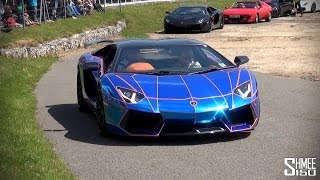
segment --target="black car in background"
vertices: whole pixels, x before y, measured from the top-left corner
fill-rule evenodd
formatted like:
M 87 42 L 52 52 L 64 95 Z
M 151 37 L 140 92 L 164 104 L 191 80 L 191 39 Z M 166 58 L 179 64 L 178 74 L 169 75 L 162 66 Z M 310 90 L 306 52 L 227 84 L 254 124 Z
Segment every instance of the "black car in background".
M 188 31 L 209 32 L 214 29 L 222 29 L 224 25 L 223 12 L 224 11 L 208 6 L 183 6 L 176 9 L 172 12 L 165 12 L 169 15 L 164 16 L 164 29 L 165 33 L 186 32 Z
M 281 16 L 292 15 L 294 6 L 293 2 L 288 0 L 261 0 L 262 2 L 266 2 L 268 4 L 272 7 L 272 17 L 279 17 Z

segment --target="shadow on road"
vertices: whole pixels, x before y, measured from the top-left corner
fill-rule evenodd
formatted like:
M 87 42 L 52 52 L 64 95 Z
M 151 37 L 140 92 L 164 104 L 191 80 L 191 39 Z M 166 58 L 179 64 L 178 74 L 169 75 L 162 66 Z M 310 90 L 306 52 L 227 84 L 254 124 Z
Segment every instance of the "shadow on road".
M 58 105 L 49 106 L 48 112 L 53 118 L 65 128 L 65 130 L 46 129 L 43 131 L 48 131 L 54 133 L 58 133 L 62 131 L 66 131 L 65 137 L 74 140 L 87 143 L 111 146 L 155 146 L 153 145 L 162 146 L 191 145 L 205 144 L 212 143 L 218 143 L 232 141 L 246 138 L 251 134 L 249 132 L 230 134 L 225 133 L 221 134 L 210 135 L 194 136 L 175 136 L 171 137 L 151 138 L 124 137 L 113 135 L 109 137 L 101 137 L 98 133 L 98 129 L 96 121 L 94 115 L 90 113 L 83 113 L 79 112 L 77 104 L 62 104 Z

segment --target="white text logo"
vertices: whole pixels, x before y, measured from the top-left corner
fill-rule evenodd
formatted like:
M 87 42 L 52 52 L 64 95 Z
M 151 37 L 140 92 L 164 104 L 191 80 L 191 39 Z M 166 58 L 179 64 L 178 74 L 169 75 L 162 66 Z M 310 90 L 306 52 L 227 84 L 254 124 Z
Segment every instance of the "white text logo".
M 316 176 L 316 168 L 315 164 L 316 158 L 286 158 L 284 159 L 284 163 L 287 167 L 284 171 L 284 175 L 287 176 Z

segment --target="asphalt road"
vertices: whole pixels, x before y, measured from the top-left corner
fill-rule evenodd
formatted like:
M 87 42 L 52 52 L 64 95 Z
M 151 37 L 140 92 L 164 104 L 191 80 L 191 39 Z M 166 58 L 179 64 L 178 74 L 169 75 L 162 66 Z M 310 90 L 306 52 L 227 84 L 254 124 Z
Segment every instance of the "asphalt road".
M 285 178 L 283 172 L 285 168 L 284 157 L 317 157 L 316 164 L 320 170 L 319 162 L 320 98 L 320 82 L 315 82 L 285 77 L 280 77 L 264 74 L 256 73 L 259 84 L 261 101 L 261 118 L 258 127 L 250 134 L 227 136 L 178 137 L 161 139 L 140 139 L 113 137 L 103 138 L 98 135 L 96 122 L 92 115 L 78 112 L 76 101 L 76 64 L 81 52 L 63 57 L 40 81 L 36 90 L 38 102 L 38 112 L 37 119 L 49 142 L 53 144 L 53 148 L 61 158 L 80 179 L 189 179 L 215 179 L 219 178 L 228 179 L 280 179 Z

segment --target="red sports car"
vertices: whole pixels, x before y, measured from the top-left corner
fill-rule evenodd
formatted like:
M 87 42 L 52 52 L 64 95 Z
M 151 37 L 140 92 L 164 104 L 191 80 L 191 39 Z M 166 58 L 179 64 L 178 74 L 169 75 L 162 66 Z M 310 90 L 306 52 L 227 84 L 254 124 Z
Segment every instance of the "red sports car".
M 271 14 L 272 8 L 266 3 L 258 1 L 242 1 L 240 2 L 235 2 L 230 8 L 226 8 L 224 11 L 224 19 L 225 23 L 257 23 L 264 19 L 266 21 L 271 21 Z

